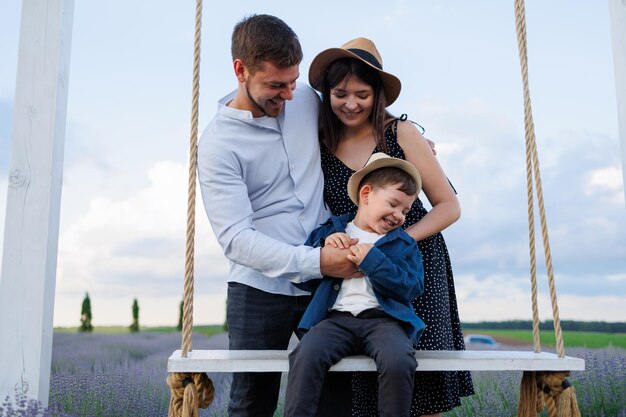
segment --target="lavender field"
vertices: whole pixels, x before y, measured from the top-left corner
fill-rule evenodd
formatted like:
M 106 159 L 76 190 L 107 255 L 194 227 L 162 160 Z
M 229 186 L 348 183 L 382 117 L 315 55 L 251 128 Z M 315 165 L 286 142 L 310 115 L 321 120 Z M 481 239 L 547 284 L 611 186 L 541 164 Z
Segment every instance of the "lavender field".
M 169 389 L 165 383 L 167 357 L 180 346 L 180 333 L 142 333 L 109 335 L 103 334 L 77 334 L 55 333 L 54 340 L 49 410 L 42 413 L 35 404 L 23 400 L 15 406 L 5 401 L 0 407 L 0 417 L 42 415 L 46 416 L 89 417 L 101 416 L 106 417 L 128 416 L 139 417 L 166 416 L 169 399 Z M 587 371 L 574 373 L 570 379 L 577 391 L 578 401 L 583 417 L 626 417 L 626 349 L 582 349 L 568 348 L 567 355 L 585 358 Z M 521 374 L 517 372 L 477 372 L 474 376 L 478 393 L 472 397 L 464 399 L 463 406 L 445 415 L 449 417 L 492 416 L 497 417 L 514 416 Z M 201 410 L 200 416 L 226 416 L 226 405 L 230 380 L 230 374 L 211 374 L 216 390 L 216 401 L 206 410 Z M 208 338 L 197 333 L 194 337 L 194 349 L 224 349 L 226 339 L 224 333 Z

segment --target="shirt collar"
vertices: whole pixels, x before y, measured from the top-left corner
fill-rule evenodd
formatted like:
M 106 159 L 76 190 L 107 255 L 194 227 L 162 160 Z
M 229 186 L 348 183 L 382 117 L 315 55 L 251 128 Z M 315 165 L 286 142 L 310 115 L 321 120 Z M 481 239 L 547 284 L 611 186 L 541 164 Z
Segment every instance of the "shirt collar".
M 285 106 L 277 118 L 278 123 L 266 117 L 258 118 L 254 118 L 252 114 L 249 110 L 243 110 L 227 106 L 234 98 L 238 90 L 235 90 L 230 93 L 218 101 L 218 112 L 226 117 L 246 123 L 274 130 L 282 131 L 284 123 L 286 103 Z

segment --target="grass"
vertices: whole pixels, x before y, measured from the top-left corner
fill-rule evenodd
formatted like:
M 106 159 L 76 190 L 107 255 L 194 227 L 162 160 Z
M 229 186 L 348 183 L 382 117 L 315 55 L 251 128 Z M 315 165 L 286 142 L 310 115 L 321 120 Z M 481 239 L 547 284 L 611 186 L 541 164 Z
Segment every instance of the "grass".
M 608 333 L 594 332 L 564 331 L 563 335 L 565 347 L 598 348 L 606 348 L 617 347 L 626 349 L 626 333 Z M 532 330 L 504 330 L 472 329 L 464 331 L 466 334 L 475 333 L 490 335 L 502 343 L 515 345 L 520 344 L 533 345 Z M 130 333 L 129 328 L 125 326 L 98 326 L 93 329 L 93 334 L 119 334 Z M 222 325 L 198 325 L 194 327 L 194 333 L 199 333 L 208 337 L 225 331 Z M 540 340 L 542 346 L 554 348 L 556 346 L 554 331 L 540 331 Z M 156 326 L 152 327 L 141 327 L 140 332 L 172 333 L 179 331 L 173 326 Z M 54 331 L 62 334 L 78 332 L 78 327 L 55 327 Z
M 115 335 L 119 334 L 130 333 L 129 327 L 124 326 L 98 326 L 93 329 L 93 334 L 108 334 Z M 209 337 L 216 334 L 224 332 L 224 327 L 221 325 L 199 325 L 194 327 L 194 332 L 202 334 Z M 180 332 L 175 326 L 155 326 L 153 327 L 140 327 L 140 332 L 171 333 Z M 55 327 L 54 332 L 62 334 L 74 333 L 78 333 L 78 327 Z
M 626 350 L 626 333 L 613 333 L 570 331 L 564 331 L 563 335 L 565 348 L 575 347 L 594 349 L 618 347 Z M 504 330 L 472 329 L 464 331 L 467 334 L 474 333 L 490 335 L 497 339 L 500 343 L 511 345 L 533 345 L 532 330 Z M 130 333 L 129 328 L 124 326 L 98 326 L 93 329 L 93 334 L 108 334 L 112 335 Z M 224 327 L 220 325 L 196 325 L 193 332 L 209 337 L 224 332 Z M 556 348 L 554 331 L 540 331 L 541 347 Z M 152 327 L 141 327 L 140 332 L 169 333 L 181 332 L 173 326 L 156 326 Z M 57 327 L 53 331 L 63 334 L 78 332 L 78 327 Z
M 575 331 L 564 331 L 563 336 L 565 348 L 571 347 L 590 348 L 606 348 L 617 347 L 626 349 L 626 334 L 620 333 L 583 332 Z M 499 341 L 506 344 L 522 344 L 533 345 L 532 330 L 491 330 L 473 329 L 464 332 L 467 333 L 477 333 L 491 335 Z M 556 345 L 554 331 L 540 331 L 540 338 L 541 346 L 554 348 Z

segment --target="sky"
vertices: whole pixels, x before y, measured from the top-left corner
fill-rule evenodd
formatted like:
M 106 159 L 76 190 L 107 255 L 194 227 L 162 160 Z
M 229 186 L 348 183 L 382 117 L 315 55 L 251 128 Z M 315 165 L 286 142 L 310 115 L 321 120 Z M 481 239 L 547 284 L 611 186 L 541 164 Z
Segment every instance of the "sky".
M 54 317 L 54 326 L 78 326 L 81 302 L 86 292 L 90 294 L 94 325 L 130 325 L 132 300 L 138 298 L 141 325 L 175 325 L 183 290 L 187 188 L 195 2 L 109 0 L 105 2 L 75 2 L 72 39 Z M 200 134 L 215 112 L 217 100 L 236 87 L 229 50 L 232 27 L 244 17 L 257 12 L 280 16 L 298 34 L 304 51 L 299 82 L 306 82 L 310 62 L 318 52 L 361 36 L 373 39 L 381 53 L 385 69 L 402 79 L 402 94 L 389 110 L 396 115 L 405 114 L 426 128 L 425 136 L 435 141 L 439 161 L 457 191 L 462 210 L 461 219 L 443 232 L 451 255 L 461 320 L 466 322 L 531 319 L 522 87 L 512 1 L 389 0 L 384 3 L 360 0 L 304 2 L 243 0 L 235 2 L 204 3 L 200 82 Z M 626 318 L 626 216 L 609 15 L 607 1 L 526 1 L 530 89 L 547 221 L 561 320 L 621 321 Z M 3 236 L 21 12 L 21 1 L 0 0 L 0 240 Z M 196 215 L 194 323 L 201 324 L 223 323 L 228 265 L 216 241 L 199 198 Z M 552 318 L 540 232 L 536 229 L 540 319 Z

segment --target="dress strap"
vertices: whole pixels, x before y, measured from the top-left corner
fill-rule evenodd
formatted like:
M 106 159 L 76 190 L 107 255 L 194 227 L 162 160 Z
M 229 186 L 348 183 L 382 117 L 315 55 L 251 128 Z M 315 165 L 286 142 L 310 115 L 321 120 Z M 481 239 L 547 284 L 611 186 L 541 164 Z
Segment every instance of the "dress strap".
M 393 136 L 397 138 L 397 126 L 399 121 L 403 121 L 407 120 L 407 114 L 402 114 L 400 117 L 396 118 L 390 122 L 390 126 L 393 132 Z
M 398 121 L 406 121 L 408 120 L 415 125 L 420 129 L 422 136 L 425 132 L 425 128 L 420 124 L 412 120 L 409 120 L 407 114 L 402 114 L 401 116 L 396 118 L 391 122 L 390 123 L 395 134 L 397 135 L 397 127 Z

